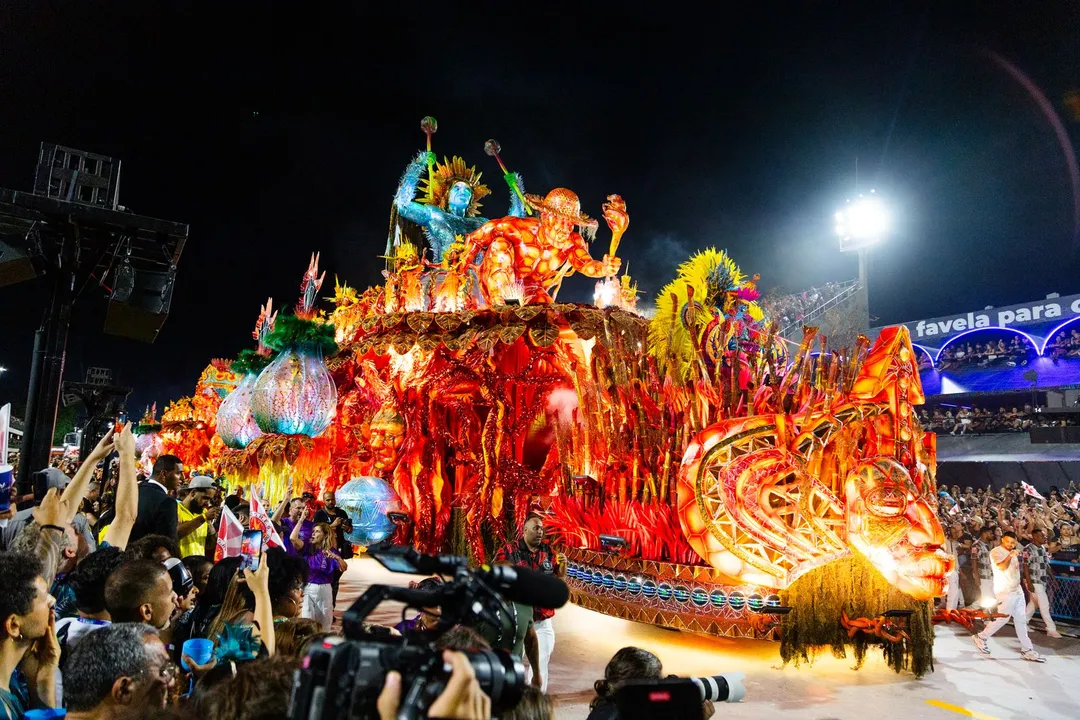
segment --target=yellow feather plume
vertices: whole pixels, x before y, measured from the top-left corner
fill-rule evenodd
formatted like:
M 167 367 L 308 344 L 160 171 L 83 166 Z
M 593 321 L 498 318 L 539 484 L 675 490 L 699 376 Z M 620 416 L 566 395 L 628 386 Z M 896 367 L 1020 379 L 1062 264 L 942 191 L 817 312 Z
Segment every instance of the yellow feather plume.
M 649 343 L 651 352 L 660 362 L 662 367 L 670 361 L 675 377 L 685 380 L 692 363 L 697 361 L 697 345 L 702 333 L 717 311 L 731 310 L 724 305 L 734 292 L 749 284 L 746 276 L 732 259 L 724 252 L 709 248 L 695 254 L 679 266 L 677 278 L 664 287 L 656 298 L 656 313 L 650 325 Z M 756 302 L 744 302 L 746 315 L 756 323 L 763 319 L 763 312 Z M 688 305 L 691 287 L 694 303 L 693 309 Z

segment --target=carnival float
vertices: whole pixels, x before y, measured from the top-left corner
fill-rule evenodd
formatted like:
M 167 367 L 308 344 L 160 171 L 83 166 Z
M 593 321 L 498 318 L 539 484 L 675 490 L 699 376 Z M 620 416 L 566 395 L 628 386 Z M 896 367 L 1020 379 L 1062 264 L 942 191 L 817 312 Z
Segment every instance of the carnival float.
M 913 409 L 923 401 L 916 360 L 905 328 L 888 328 L 871 347 L 864 337 L 853 348 L 833 348 L 810 327 L 799 346 L 788 352 L 756 301 L 757 276 L 747 277 L 726 253 L 709 248 L 690 257 L 658 295 L 650 318 L 637 310 L 637 289 L 616 254 L 630 221 L 625 201 L 613 193 L 600 210 L 611 235 L 600 260 L 592 256 L 598 225 L 569 188 L 529 195 L 520 176 L 506 169 L 498 142 L 487 140 L 484 152 L 496 160 L 508 188 L 507 216 L 486 219 L 480 206 L 492 191 L 461 157 L 439 159 L 430 149 L 436 121 L 424 118 L 427 145 L 405 169 L 392 204 L 383 284 L 360 292 L 336 280 L 330 309 L 316 308 L 323 280 L 313 255 L 295 311 L 283 315 L 264 304 L 254 333 L 258 346 L 239 355 L 219 382 L 228 395 L 207 394 L 205 376 L 196 395 L 213 401 L 188 413 L 192 431 L 217 428 L 212 441 L 192 442 L 193 463 L 173 444 L 189 466 L 211 467 L 230 484 L 258 484 L 270 504 L 289 492 L 340 490 L 339 503 L 369 517 L 352 540 L 366 545 L 365 526 L 426 552 L 457 552 L 483 564 L 535 511 L 545 514 L 547 532 L 565 556 L 573 602 L 608 615 L 710 635 L 780 639 L 784 661 L 810 661 L 821 648 L 861 660 L 869 647 L 881 647 L 891 667 L 920 675 L 932 669 L 932 600 L 942 593 L 951 562 L 935 512 L 935 436 L 921 430 Z M 574 272 L 597 280 L 594 304 L 559 302 L 560 286 Z

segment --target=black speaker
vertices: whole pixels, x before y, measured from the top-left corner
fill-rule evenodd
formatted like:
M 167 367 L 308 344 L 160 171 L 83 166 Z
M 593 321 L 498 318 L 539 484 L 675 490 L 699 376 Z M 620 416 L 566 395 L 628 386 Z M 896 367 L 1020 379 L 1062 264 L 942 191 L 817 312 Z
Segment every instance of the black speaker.
M 155 340 L 169 312 L 175 279 L 175 266 L 164 272 L 154 272 L 135 269 L 125 261 L 117 271 L 108 307 L 104 331 L 110 334 L 150 343 Z
M 13 246 L 0 239 L 0 287 L 12 285 L 33 279 L 40 274 L 39 262 L 35 262 L 35 258 L 30 252 Z

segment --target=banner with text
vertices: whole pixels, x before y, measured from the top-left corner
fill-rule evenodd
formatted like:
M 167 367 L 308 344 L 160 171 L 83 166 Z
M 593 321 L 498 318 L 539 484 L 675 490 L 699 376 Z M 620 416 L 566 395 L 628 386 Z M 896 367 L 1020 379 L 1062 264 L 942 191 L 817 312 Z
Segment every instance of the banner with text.
M 949 337 L 972 330 L 995 327 L 1021 329 L 1042 326 L 1048 334 L 1054 327 L 1080 316 L 1080 294 L 1078 294 L 1001 307 L 902 323 L 909 328 L 913 343 L 936 346 Z

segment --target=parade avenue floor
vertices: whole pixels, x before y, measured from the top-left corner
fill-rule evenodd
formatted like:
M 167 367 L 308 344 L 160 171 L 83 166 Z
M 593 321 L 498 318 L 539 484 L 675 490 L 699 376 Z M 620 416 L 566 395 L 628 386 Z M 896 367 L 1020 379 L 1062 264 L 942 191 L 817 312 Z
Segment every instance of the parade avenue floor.
M 777 643 L 702 637 L 612 618 L 570 605 L 556 613 L 556 643 L 551 663 L 550 691 L 556 703 L 558 720 L 584 720 L 593 694 L 593 682 L 602 676 L 606 664 L 617 649 L 631 644 L 654 652 L 663 662 L 665 674 L 708 675 L 726 671 L 741 671 L 747 674 L 747 694 L 744 703 L 718 706 L 714 720 L 776 718 L 815 720 L 879 717 L 947 719 L 965 717 L 1004 720 L 1008 718 L 1077 718 L 1080 706 L 1080 641 L 1073 636 L 1054 641 L 1038 630 L 1031 634 L 1037 650 L 1048 658 L 1044 665 L 1021 660 L 1012 627 L 1005 628 L 990 641 L 993 657 L 981 657 L 962 627 L 938 627 L 935 648 L 935 672 L 919 680 L 894 673 L 873 655 L 859 672 L 850 669 L 852 662 L 825 655 L 811 667 L 781 667 Z M 406 584 L 413 576 L 391 574 L 371 559 L 354 560 L 342 580 L 338 606 L 338 614 L 370 584 Z M 391 625 L 401 620 L 401 608 L 386 602 L 370 620 Z M 1076 635 L 1075 629 L 1061 628 L 1066 633 Z

